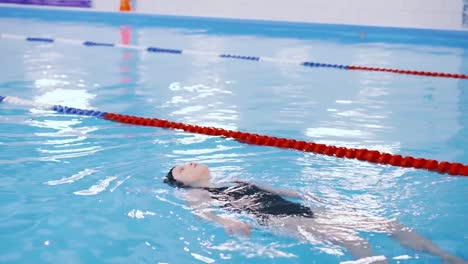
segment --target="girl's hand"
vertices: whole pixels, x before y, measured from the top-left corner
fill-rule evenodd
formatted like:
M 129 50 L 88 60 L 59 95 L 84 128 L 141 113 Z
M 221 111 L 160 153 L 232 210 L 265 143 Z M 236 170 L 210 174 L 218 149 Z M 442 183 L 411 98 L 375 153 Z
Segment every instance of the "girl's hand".
M 246 223 L 238 221 L 232 220 L 227 220 L 223 225 L 227 234 L 230 235 L 236 234 L 235 235 L 250 237 L 252 230 L 252 226 Z

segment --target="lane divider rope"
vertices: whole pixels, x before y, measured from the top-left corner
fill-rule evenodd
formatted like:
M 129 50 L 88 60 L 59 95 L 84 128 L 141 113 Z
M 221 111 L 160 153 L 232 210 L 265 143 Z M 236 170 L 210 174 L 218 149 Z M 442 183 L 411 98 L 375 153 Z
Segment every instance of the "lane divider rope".
M 421 158 L 416 158 L 409 156 L 404 156 L 381 152 L 374 150 L 340 147 L 329 145 L 277 137 L 216 128 L 181 123 L 155 118 L 149 118 L 119 114 L 54 105 L 41 104 L 11 96 L 0 96 L 0 103 L 3 102 L 17 105 L 34 107 L 51 110 L 64 114 L 69 114 L 89 116 L 100 118 L 115 122 L 133 125 L 157 127 L 166 129 L 181 130 L 186 132 L 214 136 L 221 136 L 227 138 L 231 138 L 244 143 L 261 146 L 267 146 L 290 149 L 341 158 L 354 159 L 379 164 L 408 168 L 423 169 L 436 172 L 443 174 L 447 173 L 451 175 L 468 176 L 468 165 L 460 163 L 434 160 Z
M 127 49 L 133 49 L 155 53 L 184 54 L 195 54 L 211 56 L 215 56 L 221 58 L 254 61 L 259 61 L 283 63 L 301 65 L 306 67 L 319 68 L 331 68 L 343 70 L 364 71 L 385 72 L 397 74 L 401 74 L 422 76 L 446 78 L 468 79 L 468 74 L 449 73 L 424 71 L 399 69 L 353 65 L 346 65 L 325 63 L 308 61 L 290 60 L 284 60 L 276 58 L 267 57 L 249 56 L 230 54 L 220 54 L 209 52 L 190 50 L 171 49 L 167 48 L 140 46 L 130 45 L 78 40 L 74 39 L 56 38 L 34 37 L 9 34 L 0 34 L 0 38 L 24 40 L 31 42 L 80 44 L 89 47 L 113 47 Z

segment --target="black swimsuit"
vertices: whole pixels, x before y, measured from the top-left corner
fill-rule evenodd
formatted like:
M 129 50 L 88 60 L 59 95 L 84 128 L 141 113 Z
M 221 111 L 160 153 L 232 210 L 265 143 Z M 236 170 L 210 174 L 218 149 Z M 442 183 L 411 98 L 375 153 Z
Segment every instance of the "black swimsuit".
M 310 208 L 303 205 L 286 200 L 279 195 L 262 189 L 252 184 L 244 182 L 241 182 L 236 185 L 228 187 L 212 188 L 206 188 L 204 189 L 210 192 L 213 199 L 223 202 L 222 208 L 236 212 L 245 212 L 253 215 L 263 220 L 272 216 L 278 217 L 291 216 L 299 216 L 309 218 L 313 218 L 314 214 Z

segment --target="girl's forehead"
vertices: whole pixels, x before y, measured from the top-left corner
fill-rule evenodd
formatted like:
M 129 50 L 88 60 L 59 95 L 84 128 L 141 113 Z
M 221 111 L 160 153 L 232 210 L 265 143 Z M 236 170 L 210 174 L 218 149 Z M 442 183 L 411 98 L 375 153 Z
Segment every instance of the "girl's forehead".
M 174 168 L 172 170 L 172 174 L 174 175 L 178 174 L 180 166 L 179 168 L 179 165 L 176 166 L 174 166 Z
M 176 165 L 173 170 L 173 175 L 177 174 L 178 175 L 180 174 L 181 170 L 184 166 L 184 164 L 178 164 L 180 165 Z

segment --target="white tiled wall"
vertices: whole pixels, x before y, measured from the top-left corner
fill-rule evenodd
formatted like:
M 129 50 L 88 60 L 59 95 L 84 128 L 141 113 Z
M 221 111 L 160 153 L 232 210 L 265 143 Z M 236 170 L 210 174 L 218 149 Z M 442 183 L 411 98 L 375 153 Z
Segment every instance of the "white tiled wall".
M 94 9 L 102 11 L 117 11 L 119 10 L 120 0 L 93 0 L 93 5 Z
M 463 21 L 463 0 L 286 0 L 206 0 L 139 0 L 136 12 L 178 15 L 212 17 L 219 17 L 291 21 L 368 25 L 426 28 L 451 29 L 462 29 Z M 106 0 L 94 0 L 98 2 Z

